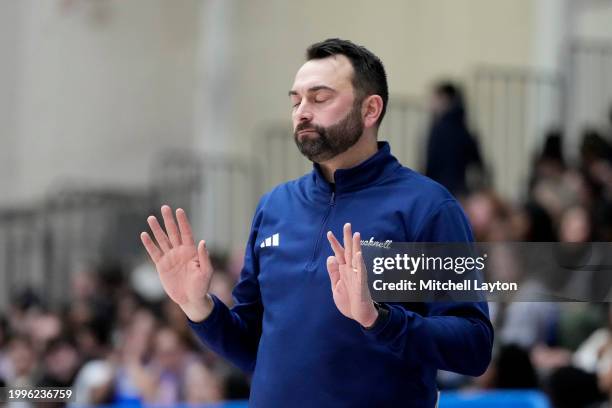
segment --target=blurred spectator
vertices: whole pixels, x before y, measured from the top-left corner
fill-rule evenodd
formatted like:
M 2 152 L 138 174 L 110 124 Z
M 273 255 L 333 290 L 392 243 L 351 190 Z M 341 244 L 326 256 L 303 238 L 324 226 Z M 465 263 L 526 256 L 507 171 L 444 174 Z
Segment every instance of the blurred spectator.
M 108 321 L 103 321 L 98 319 L 86 323 L 75 330 L 75 335 L 78 348 L 82 357 L 84 362 L 91 360 L 102 358 L 110 353 L 110 341 L 111 329 Z
M 511 344 L 501 347 L 494 363 L 495 370 L 494 381 L 494 388 L 505 389 L 532 389 L 538 387 L 538 381 L 535 370 L 530 360 L 529 353 L 524 349 L 516 345 Z
M 562 212 L 560 220 L 559 237 L 561 242 L 576 243 L 591 242 L 593 239 L 593 228 L 589 212 L 582 206 L 573 206 Z
M 8 350 L 11 367 L 10 370 L 10 375 L 6 380 L 7 385 L 15 387 L 20 386 L 35 386 L 36 382 L 36 353 L 30 341 L 27 337 L 15 337 L 8 343 Z
M 227 270 L 231 279 L 235 282 L 239 281 L 241 271 L 243 267 L 244 259 L 244 247 L 236 248 L 230 253 L 230 255 L 227 266 Z
M 605 400 L 605 396 L 598 389 L 596 376 L 585 372 L 575 367 L 568 366 L 559 369 L 552 374 L 547 385 L 547 388 L 553 407 L 558 408 L 588 408 L 598 406 L 594 404 L 597 404 Z
M 150 262 L 142 262 L 131 271 L 130 278 L 130 283 L 135 292 L 142 298 L 151 303 L 163 301 L 166 297 L 165 293 L 162 286 L 155 268 Z
M 574 354 L 572 361 L 574 366 L 590 373 L 595 373 L 601 376 L 605 376 L 612 367 L 612 305 L 608 305 L 608 325 L 597 330 L 590 335 L 579 347 Z
M 27 323 L 27 332 L 34 348 L 37 352 L 44 353 L 50 342 L 61 335 L 63 330 L 63 323 L 58 315 L 50 312 L 31 312 Z
M 597 265 L 612 265 L 612 254 L 607 246 L 590 243 L 596 241 L 601 236 L 601 232 L 597 233 L 597 228 L 589 211 L 584 206 L 575 206 L 567 209 L 563 214 L 560 221 L 560 241 L 575 244 L 563 246 L 564 265 L 572 266 L 571 270 L 575 271 L 567 284 L 574 299 L 592 301 L 602 301 L 607 298 L 612 282 L 609 269 L 605 267 L 593 267 Z
M 545 209 L 536 203 L 530 201 L 512 213 L 510 222 L 512 231 L 511 236 L 513 241 L 538 242 L 553 242 L 557 241 L 556 233 L 553 221 Z
M 503 344 L 514 344 L 529 350 L 536 346 L 543 344 L 550 344 L 553 340 L 560 311 L 558 303 L 546 302 L 514 302 L 501 306 L 498 314 L 503 314 L 497 322 L 499 341 Z
M 232 295 L 232 291 L 234 284 L 234 282 L 229 273 L 223 270 L 216 270 L 212 278 L 211 283 L 210 292 L 215 295 L 221 300 L 230 308 L 234 303 Z
M 513 302 L 500 302 L 493 304 L 491 308 L 493 313 L 497 339 L 501 346 L 514 345 L 530 351 L 533 347 L 543 344 L 551 344 L 555 336 L 560 312 L 558 303 L 550 302 L 534 302 L 520 301 L 524 299 L 535 299 L 548 291 L 544 284 L 537 277 L 525 273 L 526 266 L 521 261 L 521 254 L 515 252 L 521 248 L 509 245 L 498 245 L 490 249 L 496 252 L 492 255 L 488 269 L 492 271 L 490 279 L 517 282 L 521 282 Z
M 71 387 L 80 365 L 80 357 L 73 340 L 66 337 L 59 337 L 50 341 L 42 357 L 42 367 L 41 377 L 37 383 L 37 387 Z
M 9 322 L 9 326 L 14 334 L 21 334 L 26 333 L 30 324 L 30 316 L 40 311 L 43 307 L 40 297 L 30 288 L 26 288 L 17 292 L 11 301 L 6 316 Z
M 126 329 L 131 323 L 137 311 L 144 305 L 144 301 L 130 288 L 121 288 L 116 295 L 117 320 L 115 330 L 120 331 Z
M 190 404 L 198 404 L 218 402 L 224 398 L 219 376 L 215 375 L 203 362 L 194 362 L 186 368 L 184 383 L 185 390 L 184 401 Z M 247 393 L 243 398 L 249 398 Z
M 84 406 L 111 403 L 112 397 L 113 365 L 108 361 L 100 359 L 101 360 L 92 360 L 84 364 L 78 373 L 73 385 L 75 396 L 75 401 L 74 406 Z
M 609 136 L 607 137 L 608 141 L 612 143 L 612 105 L 611 103 L 610 108 L 608 114 L 607 134 Z
M 596 129 L 589 128 L 584 131 L 580 148 L 581 170 L 590 189 L 594 197 L 594 202 L 598 205 L 600 200 L 610 200 L 612 196 L 612 146 Z
M 595 162 L 600 161 L 598 160 L 608 161 L 612 160 L 612 147 L 608 141 L 594 128 L 588 128 L 583 131 L 581 146 L 580 147 L 581 162 L 583 166 L 588 167 Z
M 483 164 L 478 145 L 473 136 L 468 129 L 466 121 L 466 107 L 462 93 L 458 86 L 450 82 L 441 82 L 434 87 L 431 102 L 432 119 L 427 142 L 425 175 L 442 184 L 453 194 L 457 196 L 466 194 L 472 186 L 468 185 L 468 173 L 476 170 L 482 174 Z
M 7 346 L 10 336 L 8 322 L 4 316 L 0 315 L 0 381 L 4 381 L 10 376 L 11 372 L 11 365 L 9 357 L 7 351 Z
M 130 404 L 154 401 L 156 390 L 156 384 L 147 371 L 146 363 L 150 358 L 153 337 L 157 323 L 151 312 L 141 307 L 133 316 L 128 326 L 122 331 L 120 340 L 121 344 L 118 348 L 116 355 L 116 370 L 114 378 L 114 402 L 122 404 Z
M 190 350 L 197 350 L 200 346 L 200 345 L 187 324 L 187 319 L 184 313 L 177 304 L 167 297 L 162 304 L 162 311 L 163 319 L 170 328 L 181 337 L 181 342 L 187 346 Z
M 548 132 L 545 137 L 544 144 L 541 151 L 536 155 L 533 166 L 530 183 L 530 190 L 536 180 L 543 178 L 560 178 L 567 168 L 563 152 L 563 135 L 560 130 L 555 129 Z
M 156 393 L 153 400 L 155 403 L 172 404 L 189 399 L 194 402 L 204 403 L 221 401 L 222 393 L 220 384 L 203 364 L 193 354 L 188 352 L 179 335 L 167 326 L 159 330 L 156 335 L 152 362 L 149 367 L 149 371 L 157 385 Z M 200 385 L 201 390 L 194 390 L 193 384 L 198 378 L 204 380 Z M 192 383 L 192 387 L 188 388 L 188 379 Z M 191 395 L 186 395 L 188 390 Z
M 564 211 L 570 207 L 582 205 L 590 209 L 593 199 L 593 194 L 583 174 L 575 170 L 569 169 L 559 177 L 554 177 L 543 178 L 535 180 L 533 188 L 531 192 L 531 199 L 548 213 L 557 225 Z
M 509 206 L 503 202 L 501 198 L 491 190 L 481 190 L 466 197 L 463 201 L 463 206 L 467 216 L 472 226 L 475 240 L 480 242 L 499 241 L 510 240 L 509 217 Z

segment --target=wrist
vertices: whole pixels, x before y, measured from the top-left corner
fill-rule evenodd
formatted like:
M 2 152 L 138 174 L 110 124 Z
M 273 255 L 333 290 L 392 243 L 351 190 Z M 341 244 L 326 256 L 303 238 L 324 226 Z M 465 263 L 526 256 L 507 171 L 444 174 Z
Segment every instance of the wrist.
M 211 296 L 207 293 L 201 301 L 193 303 L 183 305 L 179 305 L 185 314 L 192 322 L 196 323 L 200 323 L 207 319 L 212 312 L 214 306 L 214 302 Z
M 367 326 L 363 326 L 365 330 L 371 330 L 378 326 L 383 325 L 389 318 L 390 311 L 387 305 L 383 304 L 379 304 L 378 302 L 373 302 L 374 306 L 376 309 L 376 319 L 372 323 Z
M 367 316 L 361 323 L 361 325 L 365 328 L 369 328 L 373 327 L 379 316 L 379 308 L 376 302 L 372 302 L 372 306 L 371 311 Z

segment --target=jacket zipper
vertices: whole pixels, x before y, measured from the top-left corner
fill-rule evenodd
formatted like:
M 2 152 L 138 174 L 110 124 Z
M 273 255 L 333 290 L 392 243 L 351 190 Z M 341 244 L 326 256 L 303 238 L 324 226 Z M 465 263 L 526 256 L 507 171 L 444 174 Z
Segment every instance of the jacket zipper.
M 335 191 L 332 191 L 330 199 L 328 208 L 324 217 L 323 218 L 320 230 L 317 239 L 310 261 L 307 265 L 306 269 L 312 269 L 314 265 L 317 254 L 321 245 L 321 241 L 323 237 L 326 233 L 325 228 L 327 224 L 327 221 L 332 210 L 335 205 Z

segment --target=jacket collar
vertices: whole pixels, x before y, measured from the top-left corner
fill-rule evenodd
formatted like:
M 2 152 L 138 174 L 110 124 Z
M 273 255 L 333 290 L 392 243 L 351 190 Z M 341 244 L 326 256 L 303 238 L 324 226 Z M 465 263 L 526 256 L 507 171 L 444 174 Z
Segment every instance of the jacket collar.
M 374 184 L 387 177 L 388 175 L 401 166 L 397 159 L 390 153 L 390 147 L 388 142 L 378 142 L 378 151 L 371 157 L 354 167 L 346 169 L 337 169 L 334 174 L 335 185 L 328 182 L 325 178 L 321 170 L 320 165 L 316 163 L 313 165 L 312 178 L 316 189 L 329 193 L 335 190 L 336 194 L 358 190 Z

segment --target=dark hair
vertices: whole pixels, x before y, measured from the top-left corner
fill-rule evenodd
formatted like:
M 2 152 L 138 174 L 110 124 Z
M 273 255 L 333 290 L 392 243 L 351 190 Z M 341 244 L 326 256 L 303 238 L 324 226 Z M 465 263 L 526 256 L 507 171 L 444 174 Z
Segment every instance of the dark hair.
M 381 60 L 369 50 L 350 41 L 336 38 L 332 38 L 324 41 L 313 44 L 306 50 L 306 60 L 321 59 L 340 54 L 346 56 L 351 62 L 354 72 L 352 83 L 356 93 L 356 101 L 360 101 L 367 96 L 372 95 L 379 95 L 383 101 L 383 105 L 381 114 L 377 121 L 377 125 L 380 125 L 385 114 L 388 101 L 388 88 L 385 70 Z
M 434 87 L 434 92 L 438 95 L 445 97 L 451 104 L 464 109 L 464 102 L 463 93 L 459 85 L 450 81 L 442 81 L 437 83 Z

